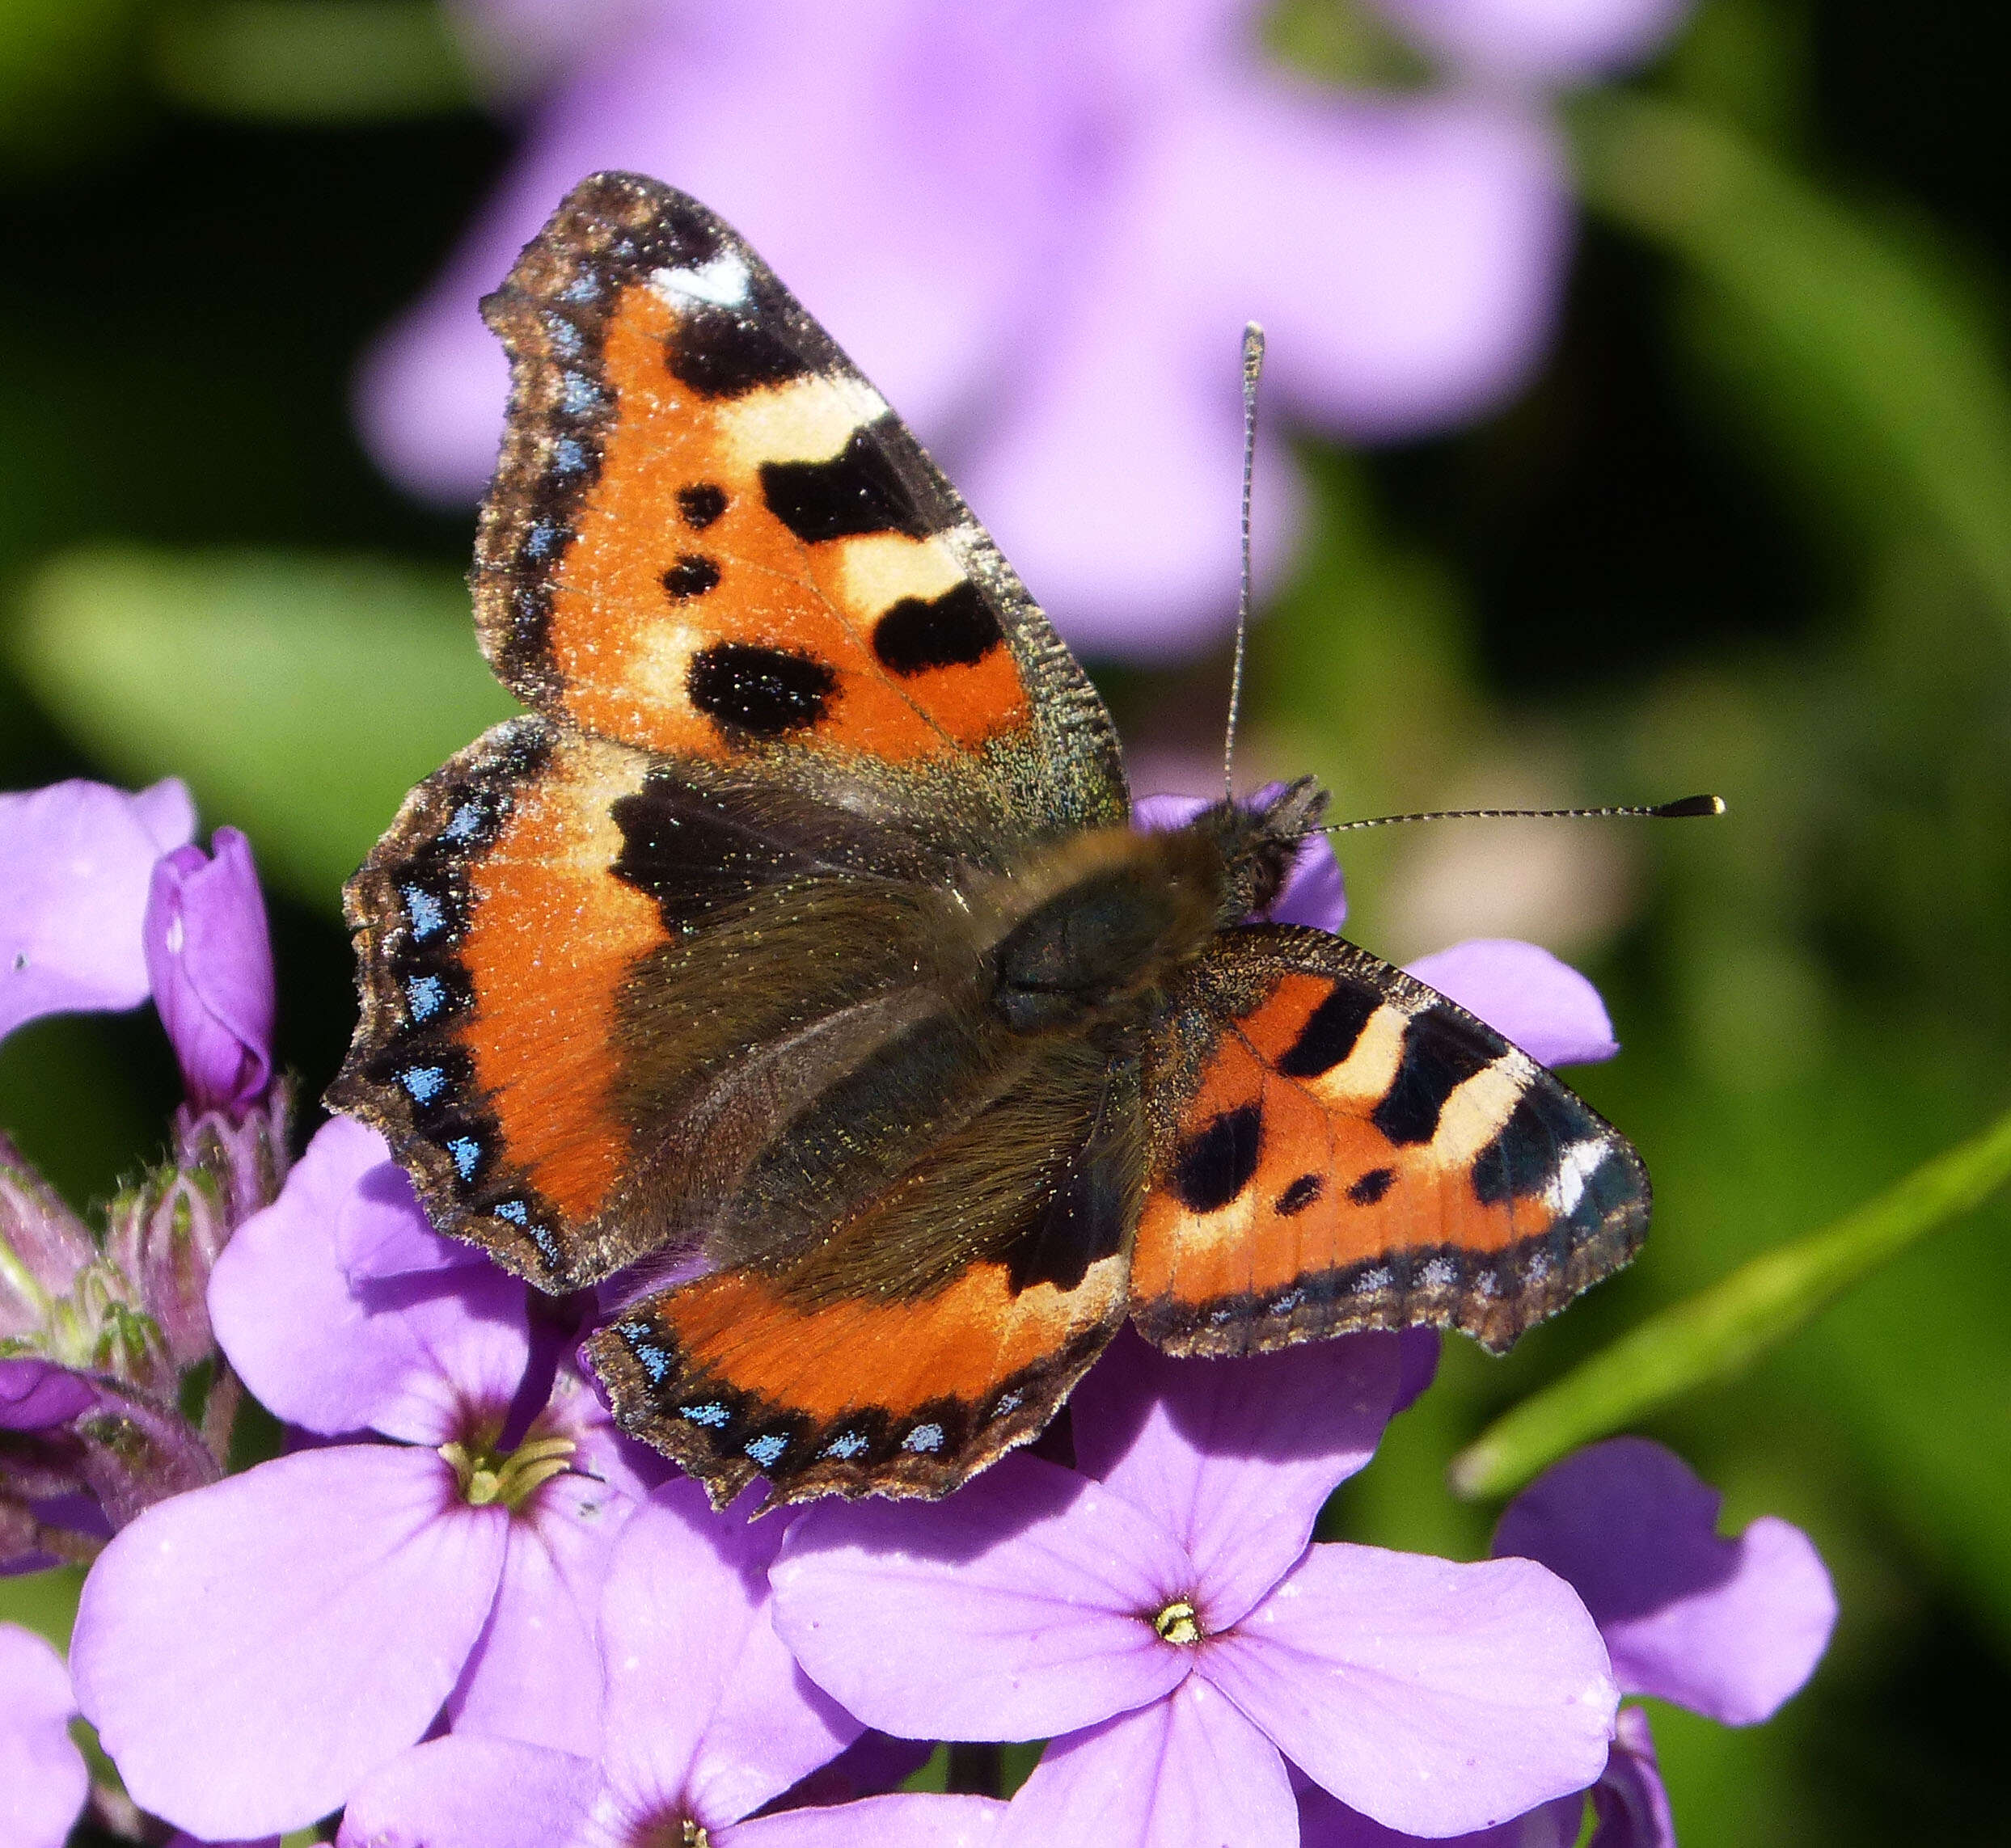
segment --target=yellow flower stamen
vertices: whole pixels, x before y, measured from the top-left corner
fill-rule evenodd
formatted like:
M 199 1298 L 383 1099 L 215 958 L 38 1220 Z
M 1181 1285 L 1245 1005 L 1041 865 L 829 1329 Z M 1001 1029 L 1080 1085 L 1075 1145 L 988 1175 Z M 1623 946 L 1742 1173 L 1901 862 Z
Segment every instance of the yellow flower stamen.
M 463 1499 L 471 1506 L 503 1505 L 513 1513 L 518 1511 L 539 1486 L 566 1470 L 577 1446 L 572 1439 L 555 1437 L 530 1441 L 500 1456 L 485 1448 L 454 1441 L 440 1446 L 438 1453 L 454 1469 Z
M 1183 1647 L 1197 1644 L 1203 1637 L 1194 1605 L 1184 1599 L 1168 1603 L 1152 1619 L 1152 1626 L 1160 1639 Z

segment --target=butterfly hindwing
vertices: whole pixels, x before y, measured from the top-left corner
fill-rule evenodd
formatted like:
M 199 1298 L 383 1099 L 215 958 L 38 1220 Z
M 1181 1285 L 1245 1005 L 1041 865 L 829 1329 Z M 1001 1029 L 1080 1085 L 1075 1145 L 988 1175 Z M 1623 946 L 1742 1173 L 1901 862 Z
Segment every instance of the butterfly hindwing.
M 1298 927 L 1258 926 L 1227 930 L 1176 983 L 1168 1030 L 1155 1040 L 1146 1090 L 1155 1134 L 1151 1178 L 1134 1251 L 1134 1318 L 1151 1340 L 1175 1353 L 1253 1352 L 1348 1330 L 1427 1324 L 1460 1327 L 1495 1350 L 1630 1258 L 1646 1229 L 1648 1177 L 1629 1143 L 1549 1073 L 1447 998 L 1337 937 Z
M 644 754 L 527 716 L 496 727 L 418 786 L 344 896 L 358 948 L 363 1009 L 350 1056 L 330 1101 L 382 1130 L 412 1176 L 437 1226 L 483 1244 L 509 1268 L 547 1290 L 568 1290 L 592 1279 L 578 1261 L 577 1234 L 612 1200 L 629 1155 L 629 1137 L 615 1106 L 619 993 L 628 968 L 665 940 L 660 909 L 647 894 L 611 875 L 622 850 L 618 804 L 644 786 L 650 763 Z
M 634 1302 L 589 1344 L 589 1356 L 623 1425 L 703 1479 L 722 1507 L 758 1472 L 771 1481 L 770 1505 L 830 1493 L 939 1496 L 1043 1428 L 1125 1317 L 1129 1243 L 1143 1183 L 1143 1132 L 1134 1073 L 1106 1074 L 1065 1046 L 1030 1061 L 994 1101 L 808 1251 L 713 1270 Z
M 484 308 L 513 361 L 512 411 L 495 486 L 484 510 L 474 575 L 479 630 L 498 675 L 530 705 L 585 730 L 674 757 L 748 764 L 824 789 L 868 786 L 882 804 L 935 812 L 945 806 L 944 774 L 1008 829 L 1041 832 L 1122 819 L 1125 783 L 1114 733 L 1096 694 L 988 537 L 900 420 L 745 243 L 703 207 L 655 181 L 605 173 L 581 183 Z

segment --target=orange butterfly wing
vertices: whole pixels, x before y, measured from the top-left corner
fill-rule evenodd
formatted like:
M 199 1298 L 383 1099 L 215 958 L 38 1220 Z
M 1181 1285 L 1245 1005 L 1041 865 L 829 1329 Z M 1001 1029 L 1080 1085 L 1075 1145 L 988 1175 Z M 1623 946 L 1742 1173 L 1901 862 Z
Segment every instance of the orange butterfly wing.
M 1647 1175 L 1627 1141 L 1544 1068 L 1447 998 L 1343 940 L 1312 930 L 1262 926 L 1225 932 L 1181 980 L 1168 1032 L 1155 1043 L 1146 1078 L 1155 1155 L 1133 1253 L 1133 1318 L 1145 1335 L 1169 1352 L 1202 1355 L 1258 1352 L 1345 1331 L 1426 1324 L 1460 1327 L 1494 1350 L 1630 1259 L 1646 1230 L 1650 1199 Z
M 484 308 L 513 361 L 512 407 L 495 486 L 483 512 L 474 575 L 478 628 L 497 674 L 530 705 L 585 730 L 670 757 L 793 771 L 819 787 L 846 775 L 927 809 L 917 774 L 951 773 L 1015 832 L 1121 821 L 1125 783 L 1114 733 L 1100 699 L 991 539 L 897 416 L 743 241 L 697 202 L 639 175 L 604 173 L 578 185 Z

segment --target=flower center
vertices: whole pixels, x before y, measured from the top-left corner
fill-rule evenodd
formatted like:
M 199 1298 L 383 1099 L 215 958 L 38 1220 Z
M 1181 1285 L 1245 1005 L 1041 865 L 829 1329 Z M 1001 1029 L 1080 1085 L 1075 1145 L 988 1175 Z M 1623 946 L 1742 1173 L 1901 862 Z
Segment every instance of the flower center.
M 634 1838 L 635 1848 L 711 1848 L 709 1833 L 704 1825 L 689 1817 L 670 1817 L 649 1825 L 643 1834 Z
M 502 1505 L 513 1513 L 519 1511 L 534 1491 L 545 1482 L 565 1471 L 577 1446 L 572 1439 L 556 1437 L 531 1440 L 501 1455 L 480 1444 L 452 1441 L 439 1447 L 438 1454 L 454 1468 L 461 1497 L 471 1506 Z
M 1184 1599 L 1168 1603 L 1152 1619 L 1152 1626 L 1160 1639 L 1181 1647 L 1197 1645 L 1203 1637 L 1194 1605 Z

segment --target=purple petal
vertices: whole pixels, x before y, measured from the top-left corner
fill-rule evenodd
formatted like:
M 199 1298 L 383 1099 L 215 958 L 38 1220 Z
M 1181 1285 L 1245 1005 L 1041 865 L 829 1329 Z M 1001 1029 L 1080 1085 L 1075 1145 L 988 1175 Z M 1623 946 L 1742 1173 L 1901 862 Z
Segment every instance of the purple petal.
M 1323 1504 L 1337 1485 L 1368 1463 L 1392 1411 L 1400 1379 L 1400 1341 L 1394 1334 L 1365 1334 L 1241 1359 L 1172 1360 L 1127 1330 L 1113 1342 L 1071 1397 L 1077 1464 L 1178 1539 L 1199 1575 L 1189 1591 L 1206 1632 L 1226 1631 L 1250 1610 L 1301 1559 Z
M 606 1741 L 602 1756 L 610 1806 L 621 1816 L 646 1819 L 682 1804 L 710 1828 L 738 1821 L 835 1755 L 860 1732 L 860 1724 L 805 1679 L 775 1632 L 767 1574 L 782 1539 L 781 1522 L 750 1524 L 732 1511 L 716 1515 L 696 1483 L 682 1480 L 668 1484 L 629 1520 L 616 1549 L 602 1605 L 601 1631 L 606 1683 Z
M 1626 1707 L 1618 1714 L 1616 1738 L 1605 1772 L 1591 1794 L 1596 1821 L 1588 1848 L 1677 1848 L 1672 1815 L 1654 1750 L 1647 1715 L 1638 1708 Z
M 1467 1564 L 1350 1545 L 1315 1545 L 1299 1567 L 1234 1632 L 1203 1644 L 1198 1668 L 1318 1784 L 1354 1808 L 1396 1830 L 1436 1837 L 1485 1828 L 1593 1783 L 1604 1765 L 1617 1698 L 1596 1628 L 1568 1586 L 1542 1568 L 1518 1559 Z
M 926 1764 L 933 1753 L 934 1742 L 899 1739 L 870 1728 L 864 1732 L 834 1758 L 799 1781 L 768 1807 L 770 1811 L 826 1806 L 896 1791 Z
M 1717 1534 L 1722 1498 L 1662 1445 L 1625 1437 L 1591 1446 L 1556 1465 L 1509 1504 L 1495 1534 L 1493 1551 L 1539 1560 L 1571 1583 L 1601 1626 L 1622 1691 L 1662 1697 L 1730 1725 L 1764 1721 L 1805 1683 L 1823 1652 L 1837 1615 L 1833 1588 L 1818 1552 L 1802 1530 L 1772 1517 L 1757 1519 L 1735 1540 Z
M 1659 48 L 1690 10 L 1688 0 L 1376 0 L 1377 6 L 1428 49 L 1479 74 L 1536 82 L 1582 81 L 1637 64 Z
M 365 1779 L 349 1798 L 337 1839 L 338 1848 L 553 1848 L 571 1839 L 598 1785 L 593 1760 L 505 1739 L 452 1735 L 427 1742 L 392 1758 Z
M 67 1424 L 96 1402 L 91 1385 L 81 1377 L 48 1361 L 34 1358 L 0 1358 L 0 1430 L 29 1432 L 51 1428 Z
M 458 1502 L 449 1466 L 431 1451 L 374 1445 L 331 1447 L 285 1458 L 152 1508 L 111 1542 L 86 1581 L 71 1650 L 79 1701 L 138 1804 L 198 1836 L 223 1840 L 301 1828 L 339 1808 L 364 1776 L 420 1738 L 452 1689 L 488 1613 L 501 1569 L 509 1517 L 501 1508 L 471 1508 Z
M 1193 1592 L 1196 1567 L 1176 1539 L 1122 1498 L 1084 1477 L 1022 1453 L 1002 1461 L 942 1503 L 817 1506 L 792 1528 L 775 1571 L 775 1626 L 810 1677 L 867 1724 L 902 1736 L 1012 1740 L 1054 1736 L 1164 1695 L 1187 1675 L 1190 1656 L 1155 1635 L 1151 1619 L 1168 1604 Z
M 1421 1838 L 1388 1829 L 1350 1809 L 1324 1791 L 1308 1783 L 1296 1791 L 1299 1826 L 1299 1848 L 1409 1848 Z M 1439 1839 L 1447 1848 L 1576 1848 L 1586 1803 L 1582 1794 L 1573 1794 L 1496 1827 Z
M 1186 1680 L 1169 1698 L 1053 1743 L 1012 1804 L 995 1840 L 999 1848 L 1051 1848 L 1051 1844 L 1085 1840 L 1084 1825 L 1092 1818 L 1097 1848 L 1184 1848 L 1205 1842 L 1211 1848 L 1272 1848 L 1295 1839 L 1295 1805 L 1282 1760 L 1265 1736 L 1199 1675 Z
M 353 1286 L 374 1280 L 488 1263 L 480 1248 L 433 1231 L 403 1170 L 391 1158 L 387 1144 L 378 1133 L 345 1118 L 336 1120 L 346 1124 L 344 1139 L 354 1144 L 357 1162 L 362 1162 L 366 1146 L 377 1154 L 375 1164 L 359 1166 L 336 1213 L 333 1238 L 336 1262 Z
M 490 1734 L 593 1758 L 601 1744 L 602 1671 L 596 1618 L 614 1542 L 634 1504 L 601 1483 L 567 1473 L 541 1486 L 510 1525 L 504 1562 L 488 1620 L 447 1707 L 450 1721 L 456 1732 Z
M 194 829 L 194 811 L 185 786 L 171 778 L 134 795 L 97 783 L 75 779 L 30 791 L 0 795 L 0 1038 L 38 1015 L 78 1010 L 122 1010 L 137 1006 L 149 993 L 142 931 L 153 866 L 161 855 L 188 841 Z
M 1409 1408 L 1434 1381 L 1439 1362 L 1442 1344 L 1438 1330 L 1424 1327 L 1410 1327 L 1399 1331 L 1400 1378 L 1392 1416 Z
M 977 1848 L 994 1840 L 1008 1808 L 1004 1804 L 977 1795 L 896 1794 L 818 1808 L 805 1808 L 760 1817 L 715 1834 L 722 1848 Z
M 11 1848 L 61 1848 L 83 1808 L 88 1790 L 88 1776 L 82 1757 L 67 1730 L 77 1707 L 61 1656 L 43 1638 L 18 1625 L 0 1622 L 0 1838 Z
M 182 1070 L 186 1093 L 192 1109 L 239 1112 L 262 1096 L 270 1083 L 276 999 L 272 957 L 264 905 L 248 842 L 239 830 L 225 826 L 213 836 L 213 859 L 193 845 L 177 848 L 155 863 L 143 930 L 146 960 L 156 1006 Z
M 1243 310 L 1195 320 L 1169 293 L 1153 248 L 1174 235 L 1127 196 L 1109 201 L 1109 221 L 1119 234 L 1082 255 L 1072 310 L 1051 328 L 1041 361 L 1005 400 L 1004 419 L 959 470 L 960 485 L 1070 643 L 1079 650 L 1164 661 L 1201 652 L 1233 631 L 1240 577 L 1240 414 L 1235 390 Z M 1303 524 L 1305 487 L 1274 418 L 1259 425 L 1252 513 L 1253 561 L 1260 597 L 1280 584 Z M 1183 231 L 1177 261 L 1187 263 L 1193 247 Z
M 1599 1061 L 1613 1057 L 1619 1050 L 1606 1008 L 1595 986 L 1580 973 L 1537 945 L 1511 939 L 1473 939 L 1420 959 L 1407 966 L 1407 972 L 1467 1009 L 1545 1066 Z
M 335 1435 L 369 1428 L 412 1441 L 437 1444 L 462 1435 L 471 1418 L 509 1407 L 530 1351 L 523 1287 L 488 1265 L 353 1285 L 339 1263 L 333 1234 L 359 1187 L 378 1184 L 382 1139 L 346 1118 L 334 1118 L 318 1133 L 273 1205 L 247 1221 L 222 1253 L 211 1276 L 209 1305 L 218 1343 L 256 1397 L 277 1415 L 312 1432 Z
M 1282 76 L 1219 81 L 1159 202 L 1162 243 L 1176 222 L 1235 223 L 1237 234 L 1223 263 L 1187 268 L 1196 311 L 1226 327 L 1253 317 L 1268 332 L 1266 388 L 1304 418 L 1360 437 L 1395 437 L 1460 423 L 1502 402 L 1524 383 L 1553 336 L 1570 239 L 1570 198 L 1558 137 L 1539 111 L 1477 91 L 1393 97 L 1350 96 Z

